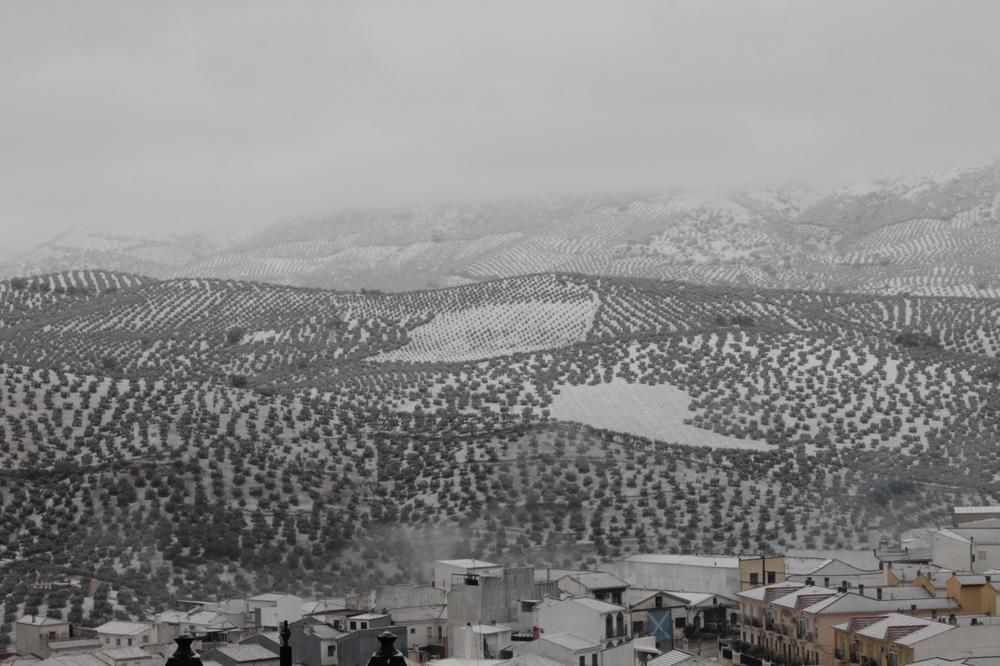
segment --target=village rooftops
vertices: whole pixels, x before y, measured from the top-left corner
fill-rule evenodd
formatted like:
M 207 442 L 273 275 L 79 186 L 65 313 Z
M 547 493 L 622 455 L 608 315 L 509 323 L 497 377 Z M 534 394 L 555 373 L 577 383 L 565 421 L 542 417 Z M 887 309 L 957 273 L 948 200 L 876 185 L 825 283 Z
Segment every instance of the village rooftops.
M 903 600 L 891 599 L 877 599 L 852 593 L 839 593 L 802 609 L 804 612 L 816 614 L 845 614 L 850 613 L 871 614 L 901 612 L 907 610 L 930 610 L 947 611 L 959 608 L 959 604 L 953 599 L 945 597 L 931 597 L 920 599 L 907 599 Z
M 777 606 L 788 608 L 796 608 L 800 598 L 812 600 L 832 596 L 837 594 L 836 590 L 824 587 L 814 586 L 805 586 L 791 591 L 787 594 L 777 598 L 773 599 L 772 603 Z
M 455 559 L 453 560 L 440 560 L 436 563 L 464 569 L 493 568 L 500 566 L 497 564 L 482 560 L 470 559 Z
M 724 605 L 727 603 L 735 603 L 735 600 L 725 594 L 717 593 L 696 592 L 674 591 L 667 591 L 663 594 L 685 601 L 688 606 L 694 607 L 708 605 Z
M 304 631 L 323 640 L 336 640 L 349 634 L 340 630 L 326 623 L 310 624 L 304 628 Z M 280 641 L 276 641 L 280 646 Z
M 588 570 L 567 569 L 555 568 L 543 568 L 534 570 L 534 579 L 536 583 L 555 582 L 564 577 L 579 574 L 594 573 Z
M 379 613 L 361 613 L 361 614 L 349 616 L 349 620 L 356 621 L 369 621 L 381 619 L 387 617 L 387 614 Z
M 133 660 L 152 658 L 152 654 L 141 648 L 132 646 L 134 647 L 123 647 L 107 648 L 101 651 L 114 661 Z
M 711 664 L 717 662 L 703 658 L 681 650 L 673 649 L 647 662 L 649 666 L 674 666 L 677 664 Z
M 576 581 L 586 588 L 590 590 L 621 589 L 629 587 L 628 582 L 610 573 L 604 572 L 587 572 L 585 573 L 574 573 L 564 577 Z
M 889 640 L 900 645 L 911 645 L 935 635 L 954 629 L 952 625 L 936 621 L 895 613 L 891 613 L 877 619 L 873 617 L 874 622 L 870 622 L 865 626 L 856 629 L 854 633 L 858 635 L 879 640 Z M 835 630 L 850 631 L 851 622 L 846 622 L 834 626 Z
M 403 624 L 415 622 L 437 620 L 446 620 L 448 616 L 447 606 L 426 606 L 406 608 L 392 610 L 390 614 L 393 622 Z
M 231 659 L 236 662 L 250 662 L 277 659 L 280 656 L 265 647 L 255 644 L 242 644 L 234 645 L 230 644 L 215 648 L 215 651 Z
M 587 597 L 574 597 L 565 600 L 584 606 L 600 613 L 617 612 L 625 611 L 624 607 L 608 603 Z
M 500 624 L 472 624 L 465 627 L 478 634 L 485 635 L 499 634 L 511 631 L 511 627 Z
M 626 607 L 631 608 L 638 605 L 655 596 L 665 596 L 671 594 L 664 590 L 639 588 L 630 588 L 625 591 L 623 600 Z
M 341 598 L 336 598 L 332 599 L 327 599 L 316 601 L 303 602 L 301 606 L 303 613 L 307 615 L 312 614 L 346 610 L 348 608 L 345 599 Z
M 138 635 L 150 631 L 151 628 L 149 624 L 123 621 L 113 621 L 102 624 L 94 630 L 99 634 L 120 635 Z
M 1000 506 L 965 506 L 963 507 L 957 506 L 953 508 L 953 513 L 957 515 L 988 514 L 1000 514 Z
M 562 666 L 561 662 L 543 656 L 531 654 L 525 654 L 516 656 L 510 660 L 501 662 L 498 666 Z
M 16 624 L 35 626 L 52 626 L 69 624 L 66 621 L 47 617 L 38 615 L 26 615 L 17 620 Z
M 728 556 L 700 555 L 654 554 L 638 554 L 627 557 L 624 561 L 630 562 L 671 565 L 679 565 L 705 567 L 738 569 L 740 560 L 736 557 Z
M 105 662 L 92 654 L 75 654 L 77 655 L 54 656 L 35 662 L 35 666 L 108 666 Z
M 257 595 L 248 598 L 248 601 L 259 602 L 267 602 L 274 603 L 284 598 L 292 596 L 284 593 L 265 593 Z
M 541 639 L 560 646 L 573 652 L 594 650 L 600 648 L 599 644 L 573 633 L 565 632 L 550 634 L 542 634 Z
M 63 650 L 75 650 L 92 648 L 99 649 L 105 645 L 98 639 L 70 638 L 59 640 L 50 640 L 47 642 L 48 650 L 56 652 Z
M 796 589 L 805 587 L 804 583 L 792 581 L 781 582 L 755 588 L 737 593 L 738 597 L 751 600 L 764 601 L 771 597 L 773 600 L 775 592 L 782 595 L 791 593 Z M 785 592 L 786 588 L 789 591 Z

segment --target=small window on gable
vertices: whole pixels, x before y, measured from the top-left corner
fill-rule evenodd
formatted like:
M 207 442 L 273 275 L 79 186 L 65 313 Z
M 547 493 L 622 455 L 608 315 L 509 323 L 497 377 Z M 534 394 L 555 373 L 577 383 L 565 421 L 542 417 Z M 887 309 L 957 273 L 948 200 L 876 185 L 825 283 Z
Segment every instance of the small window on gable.
M 335 656 L 336 645 L 329 645 L 327 648 L 327 657 L 331 657 Z

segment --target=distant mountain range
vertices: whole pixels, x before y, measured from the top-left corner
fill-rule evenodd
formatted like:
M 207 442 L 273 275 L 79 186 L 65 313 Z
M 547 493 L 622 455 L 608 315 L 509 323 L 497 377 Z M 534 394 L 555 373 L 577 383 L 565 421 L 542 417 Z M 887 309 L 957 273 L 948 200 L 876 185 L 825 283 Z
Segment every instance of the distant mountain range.
M 823 193 L 792 187 L 751 190 L 716 201 L 682 194 L 613 195 L 462 205 L 343 212 L 326 218 L 283 222 L 246 237 L 173 236 L 159 239 L 76 233 L 59 237 L 0 264 L 0 276 L 11 277 L 83 269 L 105 269 L 162 278 L 195 277 L 247 280 L 343 290 L 378 289 L 393 291 L 450 286 L 546 271 L 682 280 L 702 284 L 894 294 L 1000 296 L 1000 164 L 948 170 L 932 176 L 870 182 Z

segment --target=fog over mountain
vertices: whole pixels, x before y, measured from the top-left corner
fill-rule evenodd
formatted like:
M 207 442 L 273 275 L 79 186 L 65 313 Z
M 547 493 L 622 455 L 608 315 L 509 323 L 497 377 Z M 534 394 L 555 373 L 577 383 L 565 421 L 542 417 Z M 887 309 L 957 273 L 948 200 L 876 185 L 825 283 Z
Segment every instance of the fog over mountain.
M 0 276 L 11 277 L 87 269 L 113 270 L 159 278 L 191 277 L 254 281 L 341 290 L 376 289 L 395 291 L 444 287 L 549 271 L 679 280 L 701 284 L 944 296 L 1000 296 L 1000 165 L 989 164 L 908 177 L 866 182 L 823 191 L 793 186 L 759 187 L 715 197 L 678 192 L 549 197 L 486 203 L 360 209 L 275 223 L 256 233 L 147 236 L 69 233 L 0 263 Z
M 0 123 L 0 206 L 5 252 L 17 254 L 61 234 L 253 234 L 283 219 L 331 220 L 347 209 L 437 207 L 442 203 L 585 197 L 595 192 L 690 191 L 713 200 L 738 190 L 789 181 L 803 181 L 821 189 L 866 178 L 892 177 L 996 160 L 1000 129 L 994 119 L 1000 92 L 992 83 L 1000 53 L 995 34 L 1000 8 L 995 2 L 664 2 L 432 2 L 322 3 L 291 11 L 277 2 L 179 2 L 138 6 L 132 3 L 13 0 L 0 5 L 0 98 L 5 122 Z M 153 269 L 199 259 L 200 245 L 148 260 Z

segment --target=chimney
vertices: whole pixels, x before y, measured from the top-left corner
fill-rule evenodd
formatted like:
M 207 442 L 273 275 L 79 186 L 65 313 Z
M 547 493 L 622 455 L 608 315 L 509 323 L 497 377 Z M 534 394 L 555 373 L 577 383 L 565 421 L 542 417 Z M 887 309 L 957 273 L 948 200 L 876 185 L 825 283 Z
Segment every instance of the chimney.
M 385 631 L 378 635 L 379 647 L 367 662 L 367 666 L 408 666 L 404 657 L 394 646 L 396 636 L 389 631 Z
M 178 636 L 175 640 L 177 648 L 172 656 L 166 661 L 165 666 L 203 666 L 203 662 L 191 646 L 193 642 L 194 638 L 190 636 Z
M 291 635 L 287 620 L 283 622 L 280 634 L 281 642 L 279 650 L 279 666 L 292 666 L 292 649 L 289 642 Z

